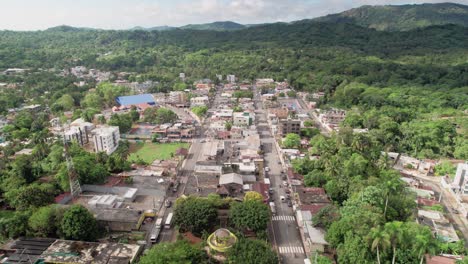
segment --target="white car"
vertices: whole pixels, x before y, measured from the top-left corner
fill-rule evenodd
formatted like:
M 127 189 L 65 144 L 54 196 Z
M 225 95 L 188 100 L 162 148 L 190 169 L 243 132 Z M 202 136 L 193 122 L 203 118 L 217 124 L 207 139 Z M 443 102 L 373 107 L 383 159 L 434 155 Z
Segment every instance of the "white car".
M 280 196 L 280 198 L 281 202 L 285 203 L 286 202 L 286 198 L 284 196 Z
M 265 171 L 268 172 L 270 171 L 270 168 L 269 167 L 265 167 Z

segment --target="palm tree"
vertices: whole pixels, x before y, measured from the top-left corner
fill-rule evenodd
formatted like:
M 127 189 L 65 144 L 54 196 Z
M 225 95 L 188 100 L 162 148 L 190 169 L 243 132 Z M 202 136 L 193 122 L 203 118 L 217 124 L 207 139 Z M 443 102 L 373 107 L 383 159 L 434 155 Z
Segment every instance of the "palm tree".
M 391 174 L 387 175 L 383 175 L 384 179 L 384 183 L 385 196 L 386 196 L 385 200 L 384 215 L 384 219 L 386 216 L 387 209 L 388 205 L 388 202 L 390 194 L 398 190 L 401 185 L 401 183 L 399 179 Z
M 392 260 L 392 264 L 395 264 L 396 256 L 396 250 L 397 244 L 398 244 L 402 241 L 403 235 L 402 229 L 403 223 L 404 222 L 395 221 L 391 222 L 385 223 L 384 230 L 389 236 L 391 245 L 392 245 L 393 255 Z
M 369 236 L 369 237 L 372 241 L 371 248 L 372 250 L 376 250 L 377 254 L 377 260 L 378 264 L 380 264 L 381 263 L 380 258 L 380 249 L 384 250 L 385 249 L 389 246 L 390 246 L 390 236 L 380 227 L 375 227 L 371 229 Z
M 428 228 L 425 228 L 421 229 L 419 234 L 416 235 L 414 242 L 414 248 L 420 258 L 420 264 L 423 264 L 425 254 L 429 253 L 430 255 L 434 255 L 436 250 L 437 250 L 437 245 L 434 238 L 432 236 L 431 232 Z

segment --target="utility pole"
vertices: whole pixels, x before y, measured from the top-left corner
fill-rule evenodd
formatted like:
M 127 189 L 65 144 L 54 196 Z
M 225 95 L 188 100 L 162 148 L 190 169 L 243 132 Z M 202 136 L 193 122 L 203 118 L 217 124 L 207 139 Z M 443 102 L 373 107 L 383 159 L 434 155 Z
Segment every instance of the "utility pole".
M 64 148 L 64 155 L 66 160 L 67 166 L 68 175 L 69 177 L 70 191 L 72 198 L 73 199 L 80 195 L 82 191 L 79 181 L 78 176 L 74 167 L 72 159 L 69 153 L 69 147 L 67 141 L 65 137 L 65 128 L 62 124 L 62 132 Z

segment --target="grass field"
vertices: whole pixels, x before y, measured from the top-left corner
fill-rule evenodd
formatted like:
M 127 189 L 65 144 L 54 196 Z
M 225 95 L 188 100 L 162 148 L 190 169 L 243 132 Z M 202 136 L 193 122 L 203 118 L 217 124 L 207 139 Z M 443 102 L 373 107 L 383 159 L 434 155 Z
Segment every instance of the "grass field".
M 157 159 L 162 160 L 171 159 L 171 153 L 175 153 L 176 150 L 182 147 L 188 148 L 190 144 L 186 143 L 137 143 L 130 145 L 130 151 L 131 153 L 128 160 L 132 162 L 136 161 L 140 158 L 146 162 L 150 164 Z

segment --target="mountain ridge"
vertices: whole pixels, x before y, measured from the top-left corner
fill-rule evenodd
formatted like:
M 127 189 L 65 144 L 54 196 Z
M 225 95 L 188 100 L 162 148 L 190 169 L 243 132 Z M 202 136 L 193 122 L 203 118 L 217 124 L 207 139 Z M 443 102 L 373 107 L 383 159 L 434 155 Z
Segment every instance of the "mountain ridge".
M 158 31 L 183 30 L 196 30 L 229 31 L 243 30 L 248 28 L 276 24 L 291 24 L 316 22 L 340 24 L 345 23 L 354 24 L 362 27 L 374 29 L 381 31 L 405 31 L 432 26 L 454 24 L 468 27 L 468 6 L 454 3 L 438 3 L 434 4 L 387 5 L 364 5 L 360 7 L 347 10 L 343 12 L 310 19 L 305 19 L 288 22 L 262 23 L 254 24 L 242 24 L 231 21 L 217 21 L 209 23 L 197 24 L 190 24 L 178 27 L 163 25 L 165 26 L 145 27 L 137 26 L 126 30 Z M 53 27 L 46 30 L 60 30 L 64 31 L 81 30 L 103 30 L 99 29 L 85 28 L 63 25 L 61 26 Z
M 312 21 L 334 23 L 352 23 L 361 26 L 371 28 L 382 31 L 406 31 L 419 28 L 437 25 L 454 24 L 461 25 L 467 28 L 468 24 L 468 6 L 454 3 L 437 3 L 435 4 L 419 4 L 397 5 L 366 5 L 339 13 L 311 19 Z

